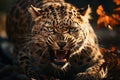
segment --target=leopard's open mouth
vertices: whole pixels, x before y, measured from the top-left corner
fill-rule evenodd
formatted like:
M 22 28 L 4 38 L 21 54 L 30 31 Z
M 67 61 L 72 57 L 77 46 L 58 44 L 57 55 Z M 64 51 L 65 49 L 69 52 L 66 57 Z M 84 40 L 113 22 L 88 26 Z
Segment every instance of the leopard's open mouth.
M 64 50 L 55 50 L 54 53 L 55 57 L 54 61 L 60 63 L 65 63 L 67 61 L 66 56 L 67 58 L 66 54 L 67 56 L 68 51 Z
M 52 55 L 52 60 L 54 64 L 61 66 L 65 65 L 64 64 L 68 62 L 69 55 L 69 51 L 67 50 L 53 50 L 52 54 L 51 57 Z

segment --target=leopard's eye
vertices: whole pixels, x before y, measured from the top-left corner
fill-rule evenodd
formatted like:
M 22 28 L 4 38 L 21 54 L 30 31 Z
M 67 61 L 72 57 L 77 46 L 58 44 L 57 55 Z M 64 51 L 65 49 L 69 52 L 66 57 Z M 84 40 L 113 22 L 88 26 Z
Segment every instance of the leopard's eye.
M 75 28 L 70 28 L 69 31 L 72 32 L 77 32 L 79 30 Z
M 48 30 L 50 32 L 54 32 L 54 29 L 49 27 Z

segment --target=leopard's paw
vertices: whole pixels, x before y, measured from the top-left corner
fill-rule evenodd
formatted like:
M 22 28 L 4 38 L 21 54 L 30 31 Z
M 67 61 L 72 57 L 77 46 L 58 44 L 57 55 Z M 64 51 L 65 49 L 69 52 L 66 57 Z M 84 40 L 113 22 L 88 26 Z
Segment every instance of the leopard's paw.
M 79 73 L 76 75 L 76 79 L 74 80 L 100 80 L 98 79 L 97 79 L 95 75 L 92 75 L 88 73 Z

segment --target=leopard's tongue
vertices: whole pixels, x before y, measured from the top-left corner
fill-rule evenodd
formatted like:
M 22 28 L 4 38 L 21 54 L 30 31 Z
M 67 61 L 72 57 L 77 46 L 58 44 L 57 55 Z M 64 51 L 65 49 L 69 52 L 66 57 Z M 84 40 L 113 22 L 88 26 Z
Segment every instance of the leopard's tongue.
M 58 63 L 62 62 L 63 63 L 67 61 L 66 59 L 54 59 L 54 61 Z
M 62 62 L 62 63 L 67 61 L 65 57 L 66 57 L 67 51 L 65 50 L 56 50 L 54 51 L 56 59 L 55 57 L 54 61 L 57 62 Z

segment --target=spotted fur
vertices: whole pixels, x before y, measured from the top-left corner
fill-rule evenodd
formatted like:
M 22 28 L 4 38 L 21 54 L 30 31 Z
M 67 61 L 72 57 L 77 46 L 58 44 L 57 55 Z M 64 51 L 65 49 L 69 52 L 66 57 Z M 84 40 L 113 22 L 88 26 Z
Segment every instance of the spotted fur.
M 79 13 L 78 9 L 74 6 L 61 0 L 18 0 L 11 10 L 8 16 L 7 21 L 7 31 L 9 39 L 14 43 L 15 49 L 14 54 L 15 52 L 15 57 L 17 61 L 20 72 L 26 74 L 29 78 L 33 78 L 40 79 L 42 74 L 49 78 L 53 77 L 57 79 L 64 80 L 99 80 L 105 78 L 107 72 L 103 71 L 102 65 L 104 61 L 103 57 L 99 50 L 97 39 L 97 38 L 89 22 L 89 18 L 90 6 L 84 13 L 84 14 Z

